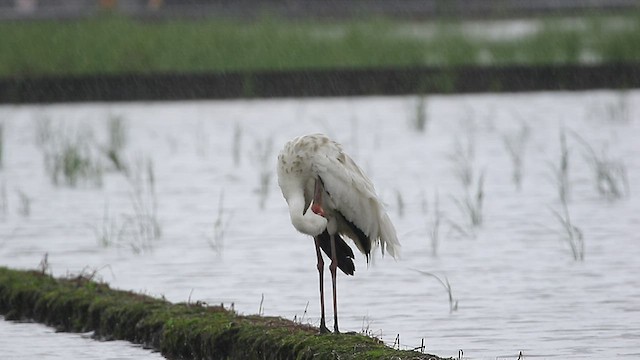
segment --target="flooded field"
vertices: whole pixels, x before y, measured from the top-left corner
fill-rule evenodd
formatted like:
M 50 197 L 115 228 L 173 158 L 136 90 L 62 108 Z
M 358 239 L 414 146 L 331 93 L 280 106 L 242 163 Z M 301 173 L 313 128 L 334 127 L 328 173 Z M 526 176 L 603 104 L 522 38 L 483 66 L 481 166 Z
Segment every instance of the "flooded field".
M 378 251 L 371 266 L 357 253 L 355 277 L 339 276 L 338 287 L 341 330 L 369 333 L 404 349 L 425 345 L 427 352 L 456 357 L 461 349 L 466 359 L 517 359 L 519 353 L 535 358 L 564 359 L 636 358 L 640 356 L 640 234 L 640 203 L 637 199 L 640 153 L 640 91 L 410 97 L 389 97 L 145 103 L 0 106 L 0 265 L 18 268 L 43 267 L 56 276 L 88 272 L 117 288 L 132 290 L 178 302 L 199 300 L 234 307 L 239 313 L 275 315 L 317 325 L 320 317 L 313 240 L 294 231 L 275 178 L 275 158 L 286 140 L 305 133 L 324 132 L 343 144 L 346 150 L 371 177 L 397 229 L 402 246 L 401 259 L 381 258 Z M 0 334 L 20 333 L 24 341 L 2 341 L 2 349 L 18 359 L 66 350 L 65 339 L 73 336 L 78 352 L 65 357 L 82 357 L 105 346 L 76 334 L 55 334 L 39 325 L 0 322 Z M 121 348 L 114 358 L 157 358 L 161 356 L 121 343 L 113 344 Z

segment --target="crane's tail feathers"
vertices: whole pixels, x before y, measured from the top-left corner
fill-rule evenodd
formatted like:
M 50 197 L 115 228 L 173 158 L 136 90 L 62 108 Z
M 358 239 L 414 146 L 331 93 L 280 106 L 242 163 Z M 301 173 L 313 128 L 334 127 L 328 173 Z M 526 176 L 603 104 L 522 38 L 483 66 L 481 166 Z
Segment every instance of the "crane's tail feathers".
M 379 235 L 382 254 L 384 255 L 385 250 L 393 257 L 397 259 L 400 255 L 400 244 L 397 237 L 395 229 L 389 217 L 386 213 L 382 213 L 380 219 L 380 231 Z
M 335 241 L 338 265 L 339 269 L 348 275 L 353 275 L 355 270 L 355 265 L 353 261 L 354 257 L 353 251 L 339 234 L 335 234 Z M 329 233 L 326 230 L 317 237 L 321 248 L 330 258 L 332 257 L 331 246 L 331 241 Z

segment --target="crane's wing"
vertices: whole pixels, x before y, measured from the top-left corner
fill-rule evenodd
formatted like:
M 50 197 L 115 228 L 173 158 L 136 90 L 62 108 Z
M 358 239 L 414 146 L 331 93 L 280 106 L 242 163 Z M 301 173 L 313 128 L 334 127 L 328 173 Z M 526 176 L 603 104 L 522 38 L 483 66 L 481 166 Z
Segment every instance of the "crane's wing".
M 372 240 L 376 244 L 380 244 L 384 253 L 385 248 L 394 258 L 399 248 L 399 244 L 394 227 L 391 222 L 375 192 L 373 184 L 352 159 L 344 153 L 338 144 L 331 142 L 314 156 L 313 166 L 316 173 L 322 180 L 325 190 L 328 194 L 336 210 Z

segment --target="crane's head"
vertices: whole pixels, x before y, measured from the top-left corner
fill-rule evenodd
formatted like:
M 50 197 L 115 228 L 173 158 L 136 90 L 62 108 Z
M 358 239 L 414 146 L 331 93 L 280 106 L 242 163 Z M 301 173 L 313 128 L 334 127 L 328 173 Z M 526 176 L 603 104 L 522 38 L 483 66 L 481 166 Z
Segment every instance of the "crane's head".
M 292 225 L 300 232 L 312 236 L 317 236 L 321 234 L 327 227 L 328 222 L 326 218 L 318 214 L 312 208 L 312 211 L 307 211 L 304 215 L 300 212 L 290 212 L 291 219 Z
M 312 212 L 322 217 L 324 217 L 326 218 L 324 210 L 321 205 L 317 203 L 313 203 L 311 207 Z

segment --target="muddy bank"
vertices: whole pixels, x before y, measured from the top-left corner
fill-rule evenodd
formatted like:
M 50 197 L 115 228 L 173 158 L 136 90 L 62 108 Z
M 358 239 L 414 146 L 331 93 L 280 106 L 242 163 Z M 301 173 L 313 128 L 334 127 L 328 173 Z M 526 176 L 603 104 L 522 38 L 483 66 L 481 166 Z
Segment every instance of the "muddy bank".
M 8 320 L 32 320 L 50 325 L 61 331 L 74 332 L 94 331 L 97 338 L 107 340 L 127 340 L 161 352 L 166 357 L 172 359 L 388 359 L 441 359 L 437 356 L 411 351 L 400 351 L 389 348 L 373 338 L 355 334 L 327 335 L 318 335 L 318 329 L 276 317 L 250 316 L 240 315 L 221 306 L 210 306 L 199 303 L 187 303 L 173 304 L 164 300 L 130 292 L 112 289 L 106 284 L 93 281 L 89 276 L 78 276 L 57 279 L 38 271 L 19 271 L 0 267 L 0 312 Z
M 473 66 L 446 68 L 434 68 L 428 67 L 408 68 L 345 69 L 238 72 L 190 74 L 186 73 L 103 75 L 27 78 L 21 77 L 0 79 L 0 103 L 38 103 L 108 101 L 156 101 L 251 98 L 345 96 L 470 93 L 605 89 L 627 89 L 640 87 L 640 64 L 576 65 L 524 66 Z

